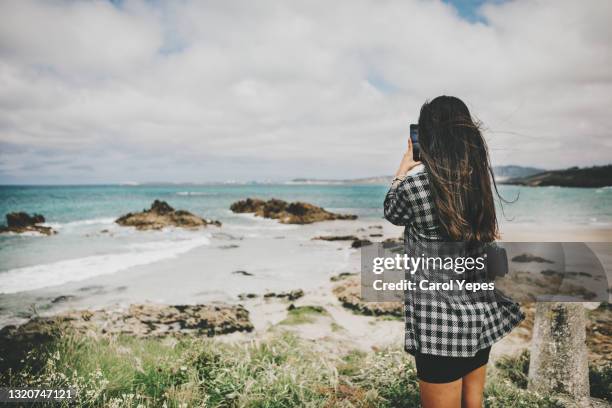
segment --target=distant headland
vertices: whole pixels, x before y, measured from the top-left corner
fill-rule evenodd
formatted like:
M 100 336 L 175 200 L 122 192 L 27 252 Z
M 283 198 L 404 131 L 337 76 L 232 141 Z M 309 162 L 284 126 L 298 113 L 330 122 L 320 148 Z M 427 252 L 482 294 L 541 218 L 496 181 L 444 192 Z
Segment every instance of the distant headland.
M 531 186 L 550 186 L 573 187 L 596 188 L 612 186 L 612 163 L 611 165 L 587 167 L 583 168 L 573 167 L 563 170 L 546 171 L 539 173 L 523 177 L 511 178 L 500 182 L 504 184 Z
M 327 179 L 297 178 L 288 182 L 288 184 L 303 184 L 324 185 L 355 184 L 360 185 L 383 184 L 390 184 L 394 176 L 379 176 L 349 179 Z M 545 169 L 531 167 L 527 167 L 515 165 L 506 165 L 502 166 L 495 166 L 493 170 L 497 181 L 501 181 L 509 179 L 528 176 L 546 171 Z
M 573 167 L 562 170 L 547 170 L 539 168 L 511 165 L 495 166 L 493 170 L 496 181 L 501 184 L 532 186 L 553 186 L 595 188 L 612 186 L 612 165 L 597 166 L 581 168 Z M 373 177 L 350 179 L 318 179 L 300 178 L 291 180 L 288 184 L 336 185 L 347 184 L 365 185 L 370 184 L 388 184 L 392 182 L 393 176 L 377 176 Z

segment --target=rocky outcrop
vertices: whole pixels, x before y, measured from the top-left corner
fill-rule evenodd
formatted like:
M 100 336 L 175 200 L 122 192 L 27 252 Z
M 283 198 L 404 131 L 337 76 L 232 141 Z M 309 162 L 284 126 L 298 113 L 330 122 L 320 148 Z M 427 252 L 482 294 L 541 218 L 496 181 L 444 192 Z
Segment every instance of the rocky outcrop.
M 506 184 L 533 186 L 550 186 L 573 187 L 586 187 L 597 188 L 601 187 L 612 186 L 612 165 L 607 165 L 603 166 L 597 166 L 586 168 L 573 167 L 565 170 L 548 171 L 525 177 L 508 179 L 500 182 Z
M 278 220 L 282 223 L 289 224 L 307 224 L 320 221 L 337 220 L 353 220 L 358 217 L 355 215 L 337 214 L 329 212 L 322 208 L 308 203 L 300 202 L 288 202 L 274 198 L 266 201 L 259 199 L 248 198 L 234 203 L 230 206 L 231 211 L 238 213 L 253 213 L 257 216 Z
M 37 317 L 18 327 L 8 326 L 0 330 L 0 337 L 4 339 L 9 332 L 13 337 L 43 331 L 42 329 L 51 325 L 64 326 L 81 332 L 98 331 L 102 333 L 131 335 L 139 337 L 156 337 L 177 334 L 195 333 L 210 336 L 231 333 L 237 331 L 250 331 L 254 328 L 249 320 L 249 312 L 240 305 L 229 305 L 221 303 L 185 305 L 133 304 L 126 310 L 97 310 L 71 311 L 50 317 Z
M 304 291 L 301 289 L 291 290 L 293 291 L 283 292 L 271 292 L 265 293 L 263 297 L 266 298 L 272 298 L 272 297 L 284 299 L 291 301 L 295 300 L 304 296 Z
M 554 263 L 553 261 L 531 254 L 527 253 L 515 256 L 511 259 L 513 262 L 524 263 L 534 262 L 539 263 L 550 263 L 550 264 Z
M 372 245 L 372 243 L 370 240 L 366 239 L 356 239 L 351 243 L 351 247 L 354 248 L 360 248 L 364 246 Z
M 61 295 L 52 299 L 51 302 L 53 304 L 63 303 L 71 301 L 76 299 L 76 297 L 72 295 Z
M 41 346 L 57 338 L 68 330 L 81 333 L 94 334 L 128 335 L 139 337 L 160 337 L 172 335 L 199 334 L 197 335 L 213 336 L 237 332 L 249 332 L 253 330 L 253 326 L 249 319 L 249 313 L 242 305 L 229 305 L 221 303 L 195 305 L 168 305 L 142 304 L 132 305 L 125 311 L 120 310 L 72 311 L 50 317 L 36 317 L 21 326 L 6 326 L 0 332 L 0 373 L 3 365 L 13 366 L 20 361 L 28 350 Z
M 45 218 L 39 214 L 34 214 L 31 216 L 25 212 L 14 212 L 6 215 L 7 225 L 14 228 L 25 228 L 36 224 L 40 224 L 45 222 Z
M 35 232 L 46 235 L 52 235 L 57 233 L 50 227 L 39 225 L 45 222 L 44 216 L 37 214 L 30 215 L 25 212 L 14 212 L 12 213 L 6 214 L 6 218 L 7 226 L 0 226 L 0 233 L 12 232 L 14 233 Z
M 383 244 L 386 245 L 390 246 L 397 245 L 403 245 L 404 243 L 404 237 L 402 236 L 395 238 L 388 238 L 383 241 Z
M 252 276 L 255 274 L 242 270 L 235 270 L 237 271 L 233 271 L 232 274 L 240 275 L 245 276 Z
M 353 241 L 358 240 L 360 239 L 356 236 L 352 235 L 342 235 L 338 236 L 333 235 L 329 236 L 318 236 L 311 239 L 315 240 L 334 241 Z
M 342 235 L 336 236 L 333 235 L 329 236 L 318 236 L 311 239 L 316 240 L 321 240 L 334 242 L 335 241 L 351 241 L 351 248 L 356 248 L 354 249 L 360 248 L 364 246 L 372 245 L 372 242 L 368 239 L 358 237 L 354 235 Z M 374 234 L 369 236 L 373 237 L 375 235 L 380 238 L 383 234 Z
M 344 307 L 350 309 L 359 314 L 379 316 L 386 315 L 401 317 L 403 316 L 403 303 L 399 302 L 366 302 L 361 299 L 361 283 L 360 276 L 349 276 L 342 280 L 333 288 L 333 292 Z
M 132 226 L 139 230 L 158 230 L 168 226 L 193 229 L 208 226 L 208 225 L 221 226 L 221 222 L 202 218 L 184 210 L 176 210 L 164 201 L 155 200 L 150 209 L 137 213 L 129 213 L 118 218 L 115 222 L 120 225 L 125 226 Z
M 254 293 L 242 293 L 238 295 L 238 299 L 241 300 L 243 300 L 254 299 L 258 297 L 258 295 Z
M 253 213 L 262 212 L 265 205 L 266 201 L 260 199 L 252 198 L 246 198 L 248 199 L 236 201 L 230 206 L 230 210 L 235 213 Z
M 357 273 L 347 272 L 342 272 L 337 275 L 332 276 L 330 279 L 330 281 L 335 282 L 337 282 L 348 278 L 353 276 L 357 276 Z

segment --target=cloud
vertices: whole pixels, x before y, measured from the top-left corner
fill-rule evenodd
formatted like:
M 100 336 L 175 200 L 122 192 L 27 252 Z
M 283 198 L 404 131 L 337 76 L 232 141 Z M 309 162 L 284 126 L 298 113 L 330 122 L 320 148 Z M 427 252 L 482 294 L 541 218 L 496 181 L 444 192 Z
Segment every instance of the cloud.
M 9 1 L 0 3 L 0 88 L 0 143 L 13 148 L 0 151 L 0 182 L 109 182 L 130 180 L 189 181 L 307 177 L 356 177 L 392 173 L 404 146 L 409 123 L 416 121 L 421 103 L 442 93 L 460 96 L 485 125 L 494 163 L 534 165 L 551 168 L 609 162 L 612 95 L 611 3 L 607 1 L 519 1 L 486 3 L 477 10 L 478 19 L 465 19 L 453 5 L 437 1 L 336 1 L 282 2 L 125 1 L 117 5 L 101 1 Z M 62 164 L 45 163 L 49 155 L 62 160 Z

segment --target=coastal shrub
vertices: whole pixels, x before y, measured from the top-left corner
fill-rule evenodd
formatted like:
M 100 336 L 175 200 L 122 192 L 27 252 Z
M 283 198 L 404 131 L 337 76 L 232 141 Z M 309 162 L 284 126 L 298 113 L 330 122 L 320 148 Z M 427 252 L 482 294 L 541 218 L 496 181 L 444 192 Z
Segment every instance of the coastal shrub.
M 484 408 L 505 408 L 509 407 L 520 408 L 564 408 L 563 404 L 551 397 L 542 395 L 519 388 L 515 387 L 509 380 L 503 380 L 497 381 L 493 379 L 486 384 L 484 399 Z
M 310 323 L 314 323 L 317 316 L 329 316 L 328 312 L 322 307 L 318 306 L 300 306 L 296 307 L 293 307 L 288 310 L 288 316 L 279 324 L 288 325 L 296 325 Z
M 404 408 L 420 407 L 420 402 L 416 370 L 410 356 L 403 350 L 399 348 L 391 348 L 367 354 L 362 362 L 363 366 L 362 370 L 351 378 L 351 381 L 362 386 L 378 397 L 378 401 L 372 406 L 381 407 L 393 407 Z
M 23 368 L 3 376 L 1 384 L 37 387 L 69 387 L 78 390 L 77 406 L 98 407 L 178 407 L 195 406 L 218 407 L 353 407 L 370 408 L 419 407 L 418 381 L 412 358 L 398 346 L 372 352 L 353 350 L 343 354 L 330 354 L 325 347 L 299 338 L 292 333 L 273 333 L 269 339 L 237 343 L 227 343 L 214 339 L 195 337 L 149 339 L 121 336 L 108 336 L 67 333 L 53 343 L 28 354 Z M 486 407 L 557 407 L 554 401 L 514 386 L 509 379 L 493 377 L 489 382 L 485 395 Z M 600 376 L 600 381 L 605 381 L 609 372 Z
M 47 348 L 30 354 L 24 370 L 19 373 L 19 379 L 15 378 L 9 381 L 22 385 L 52 387 L 69 387 L 77 390 L 79 406 L 131 406 L 130 401 L 137 405 L 139 403 L 165 400 L 167 393 L 188 380 L 188 369 L 182 363 L 182 355 L 185 349 L 180 342 L 175 345 L 155 339 L 138 339 L 131 337 L 101 337 L 97 338 L 67 333 Z
M 345 376 L 353 376 L 359 373 L 363 366 L 367 353 L 360 350 L 351 350 L 350 352 L 343 356 L 340 362 L 337 367 L 339 374 Z
M 499 371 L 501 377 L 509 380 L 518 387 L 523 389 L 527 388 L 528 382 L 528 374 L 530 354 L 528 350 L 525 350 L 517 356 L 502 356 L 495 362 L 495 366 Z
M 317 384 L 329 382 L 334 373 L 333 367 L 327 364 L 301 345 L 296 337 L 286 333 L 267 342 L 254 341 L 246 344 L 223 345 L 218 343 L 216 348 L 211 348 L 212 342 L 198 342 L 190 352 L 189 360 L 197 370 L 199 380 L 198 385 L 204 402 L 209 406 L 263 406 L 268 407 L 299 406 L 306 402 L 311 402 L 321 399 L 314 390 Z

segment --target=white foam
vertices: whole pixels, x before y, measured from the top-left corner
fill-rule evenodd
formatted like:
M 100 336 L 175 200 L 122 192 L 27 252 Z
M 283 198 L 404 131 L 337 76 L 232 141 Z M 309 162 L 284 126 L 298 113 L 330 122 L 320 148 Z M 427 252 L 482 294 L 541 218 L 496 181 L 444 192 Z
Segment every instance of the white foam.
M 94 219 L 88 219 L 75 221 L 64 223 L 45 223 L 42 225 L 48 226 L 55 229 L 69 228 L 82 226 L 93 225 L 106 225 L 113 224 L 115 220 L 114 218 L 96 218 Z
M 43 237 L 47 236 L 47 235 L 37 231 L 31 231 L 17 232 L 9 231 L 4 234 L 11 236 L 22 236 L 39 237 Z
M 300 226 L 296 224 L 285 224 L 281 223 L 276 219 L 266 218 L 257 216 L 253 213 L 236 213 L 230 212 L 232 216 L 239 218 L 247 219 L 254 222 L 252 223 L 256 225 L 233 224 L 229 224 L 223 225 L 228 228 L 247 229 L 295 229 Z
M 5 294 L 38 289 L 74 281 L 80 281 L 96 276 L 115 273 L 135 266 L 144 265 L 175 257 L 198 247 L 211 244 L 208 236 L 198 236 L 197 238 L 182 240 L 171 240 L 150 242 L 141 244 L 133 244 L 128 246 L 129 252 L 90 256 L 86 257 L 61 261 L 53 263 L 13 269 L 0 274 L 0 292 Z
M 300 228 L 296 225 L 282 224 L 278 223 L 278 225 L 231 225 L 227 225 L 227 229 L 233 230 L 252 231 L 270 230 L 271 231 L 290 230 L 294 230 Z
M 206 196 L 215 195 L 215 193 L 207 192 L 181 191 L 182 192 L 177 192 L 176 195 L 183 196 Z

